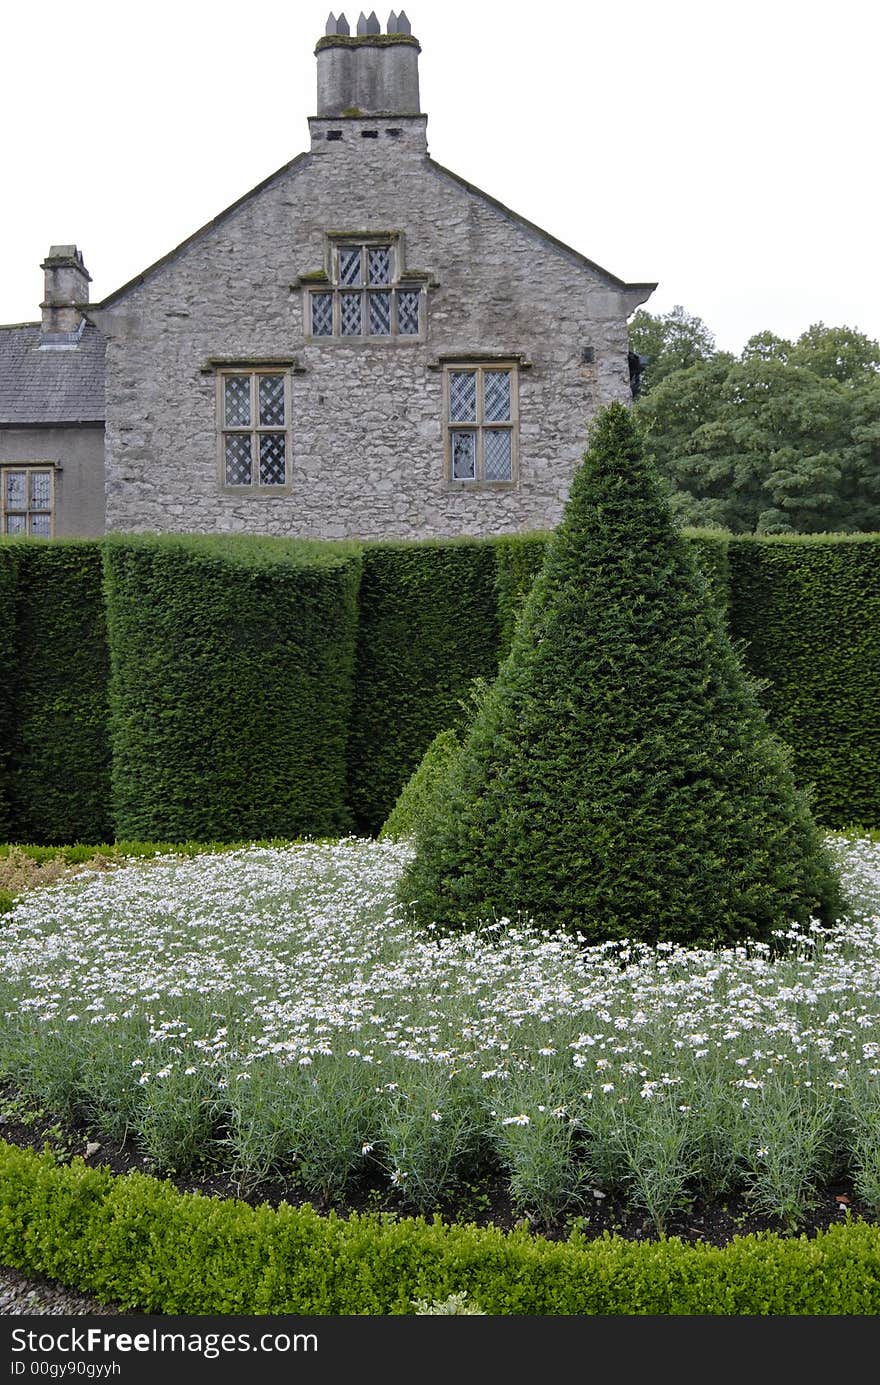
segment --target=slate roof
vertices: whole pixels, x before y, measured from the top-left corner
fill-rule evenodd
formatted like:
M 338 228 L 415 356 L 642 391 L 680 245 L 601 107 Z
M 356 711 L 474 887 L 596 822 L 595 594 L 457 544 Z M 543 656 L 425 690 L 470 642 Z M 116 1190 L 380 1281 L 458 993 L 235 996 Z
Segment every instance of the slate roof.
M 80 334 L 60 334 L 48 338 L 43 335 L 39 323 L 0 327 L 0 427 L 102 422 L 105 416 L 104 364 L 105 338 L 95 326 L 86 322 Z

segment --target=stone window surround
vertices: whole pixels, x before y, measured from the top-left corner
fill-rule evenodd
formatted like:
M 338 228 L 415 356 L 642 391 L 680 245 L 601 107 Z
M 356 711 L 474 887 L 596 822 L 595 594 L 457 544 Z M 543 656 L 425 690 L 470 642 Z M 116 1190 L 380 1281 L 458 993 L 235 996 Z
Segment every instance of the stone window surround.
M 55 462 L 41 462 L 34 460 L 14 463 L 8 462 L 0 463 L 0 533 L 4 535 L 22 532 L 33 536 L 33 517 L 48 517 L 48 533 L 34 536 L 54 538 L 55 526 L 55 476 L 62 468 Z M 25 506 L 12 509 L 8 506 L 8 477 L 14 473 L 25 474 Z M 49 476 L 49 494 L 47 506 L 31 505 L 31 478 L 34 474 Z M 25 531 L 8 530 L 9 516 L 24 517 Z
M 444 483 L 449 492 L 508 490 L 518 487 L 519 481 L 519 371 L 531 363 L 515 357 L 474 356 L 443 357 L 437 364 L 442 371 L 444 458 Z M 482 416 L 483 376 L 492 371 L 509 373 L 510 379 L 510 418 L 506 425 L 511 437 L 511 477 L 503 479 L 486 479 L 483 473 L 483 433 L 486 428 L 504 426 L 504 422 L 487 423 Z M 472 371 L 477 373 L 477 418 L 469 428 L 465 421 L 453 421 L 451 415 L 450 380 L 453 373 Z M 473 431 L 478 434 L 476 472 L 475 479 L 453 477 L 452 456 L 452 434 L 457 431 Z
M 303 330 L 306 343 L 324 346 L 343 346 L 424 344 L 427 336 L 427 289 L 430 276 L 424 272 L 405 268 L 405 240 L 401 231 L 371 232 L 370 231 L 325 232 L 324 268 L 302 275 L 292 287 L 303 289 Z M 346 292 L 359 292 L 363 297 L 362 324 L 369 329 L 369 312 L 366 298 L 369 288 L 365 274 L 361 276 L 364 282 L 348 290 L 341 284 L 339 252 L 346 247 L 360 247 L 365 261 L 370 248 L 389 247 L 391 264 L 388 284 L 374 287 L 390 292 L 392 303 L 390 330 L 386 333 L 372 334 L 368 331 L 343 335 L 341 317 L 341 295 Z M 418 293 L 418 332 L 399 332 L 398 297 L 401 292 Z M 312 297 L 320 294 L 332 296 L 332 332 L 314 333 Z
M 208 364 L 216 379 L 216 420 L 218 481 L 221 493 L 251 499 L 268 500 L 290 494 L 292 487 L 292 469 L 291 376 L 297 368 L 292 361 L 277 362 L 270 360 L 225 361 Z M 226 478 L 226 436 L 232 433 L 251 436 L 252 442 L 251 452 L 253 470 L 251 483 L 229 484 Z M 259 435 L 268 433 L 284 435 L 285 479 L 283 483 L 262 483 L 259 478 Z M 225 414 L 225 381 L 232 376 L 246 377 L 250 379 L 251 421 L 249 426 L 227 426 Z M 261 376 L 280 377 L 283 381 L 284 425 L 260 425 L 257 411 L 259 380 Z

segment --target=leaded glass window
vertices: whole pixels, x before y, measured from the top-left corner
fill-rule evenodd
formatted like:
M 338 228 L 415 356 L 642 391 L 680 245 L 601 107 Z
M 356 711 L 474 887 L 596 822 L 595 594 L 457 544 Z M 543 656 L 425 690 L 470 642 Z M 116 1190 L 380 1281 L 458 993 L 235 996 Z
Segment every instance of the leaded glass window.
M 312 332 L 313 336 L 333 336 L 333 295 L 329 293 L 312 293 L 311 298 Z
M 363 283 L 363 247 L 339 247 L 339 283 L 346 287 L 358 286 Z
M 225 438 L 226 478 L 226 485 L 250 485 L 252 481 L 252 437 L 250 433 L 244 434 L 227 434 Z
M 484 470 L 486 480 L 510 480 L 512 476 L 511 432 L 494 429 L 486 429 L 483 436 L 484 444 Z
M 476 363 L 446 366 L 446 422 L 448 475 L 451 482 L 481 482 L 502 483 L 515 481 L 517 410 L 517 373 L 513 366 Z
M 369 331 L 370 335 L 386 336 L 391 334 L 391 294 L 387 292 L 372 292 L 368 295 L 369 309 Z
M 232 488 L 248 488 L 265 493 L 286 485 L 289 480 L 289 404 L 287 376 L 282 373 L 239 370 L 222 374 L 220 389 L 221 411 L 221 464 L 223 485 Z
M 423 323 L 422 290 L 411 283 L 400 285 L 399 250 L 396 240 L 386 242 L 365 240 L 362 244 L 333 242 L 331 249 L 331 271 L 332 291 L 325 289 L 310 290 L 306 313 L 307 328 L 312 338 L 372 338 L 419 337 Z
M 284 415 L 284 376 L 259 376 L 259 417 L 260 425 L 264 427 L 283 427 L 285 422 Z
M 391 253 L 390 246 L 368 247 L 367 253 L 368 269 L 368 282 L 372 285 L 386 285 L 391 283 Z
M 226 376 L 225 383 L 225 422 L 227 427 L 249 427 L 251 422 L 250 406 L 251 398 L 251 381 L 250 376 Z
M 398 323 L 398 331 L 400 335 L 417 335 L 419 331 L 419 313 L 420 291 L 411 289 L 399 289 L 397 293 Z
M 286 478 L 285 459 L 285 439 L 284 434 L 264 433 L 260 435 L 260 483 L 264 485 L 283 485 Z
M 51 538 L 53 531 L 54 503 L 54 470 L 50 467 L 15 466 L 1 468 L 0 473 L 0 501 L 2 505 L 2 533 L 9 535 L 29 535 Z
M 341 330 L 343 336 L 362 336 L 363 326 L 362 296 L 357 293 L 344 293 L 340 295 L 341 311 Z
M 476 389 L 477 375 L 476 371 L 456 371 L 450 373 L 450 416 L 453 422 L 467 421 L 472 422 L 476 421 Z
M 452 471 L 454 479 L 474 479 L 476 475 L 476 434 L 471 431 L 456 430 L 452 436 Z

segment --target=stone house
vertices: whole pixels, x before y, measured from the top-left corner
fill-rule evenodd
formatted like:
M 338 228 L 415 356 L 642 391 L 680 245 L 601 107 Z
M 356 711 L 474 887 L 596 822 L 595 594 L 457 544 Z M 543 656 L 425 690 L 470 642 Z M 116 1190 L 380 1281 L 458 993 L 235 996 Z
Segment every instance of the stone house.
M 324 538 L 479 536 L 551 527 L 557 522 L 595 410 L 611 400 L 632 398 L 636 361 L 628 352 L 627 319 L 656 285 L 625 283 L 429 158 L 419 95 L 419 45 L 404 14 L 391 14 L 384 34 L 374 14 L 360 17 L 353 36 L 344 15 L 330 16 L 317 48 L 317 115 L 310 119 L 310 147 L 100 304 L 88 303 L 89 276 L 76 245 L 53 245 L 46 262 L 42 322 L 0 329 L 0 458 L 4 531 L 64 536 L 131 530 L 258 533 Z

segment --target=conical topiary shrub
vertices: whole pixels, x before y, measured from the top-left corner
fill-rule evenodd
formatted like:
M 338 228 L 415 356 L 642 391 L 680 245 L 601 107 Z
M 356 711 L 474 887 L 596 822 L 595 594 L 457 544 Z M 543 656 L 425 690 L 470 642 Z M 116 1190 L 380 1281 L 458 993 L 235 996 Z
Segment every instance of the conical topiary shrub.
M 378 840 L 397 840 L 416 835 L 424 818 L 430 811 L 433 800 L 441 791 L 441 781 L 460 750 L 459 738 L 455 730 L 447 729 L 438 733 L 428 746 L 421 760 L 402 789 L 378 835 Z
M 769 732 L 754 684 L 740 663 L 674 521 L 657 477 L 644 459 L 636 426 L 627 408 L 614 403 L 597 417 L 584 463 L 574 479 L 566 509 L 517 626 L 510 653 L 474 716 L 458 756 L 443 777 L 443 789 L 417 826 L 415 858 L 402 877 L 401 894 L 418 921 L 443 928 L 474 927 L 482 921 L 521 914 L 544 926 L 580 932 L 589 942 L 625 938 L 708 946 L 769 937 L 774 929 L 817 916 L 828 921 L 839 908 L 838 883 L 804 793 L 794 786 L 787 749 Z

